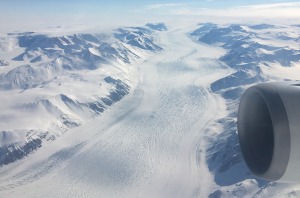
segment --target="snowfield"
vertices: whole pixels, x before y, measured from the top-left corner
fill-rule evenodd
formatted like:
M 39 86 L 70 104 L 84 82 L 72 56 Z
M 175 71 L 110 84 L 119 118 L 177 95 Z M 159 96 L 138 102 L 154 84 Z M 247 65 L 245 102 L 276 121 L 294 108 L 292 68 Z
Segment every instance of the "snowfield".
M 270 80 L 296 80 L 299 69 L 300 50 L 298 45 L 300 28 L 296 26 L 283 27 L 264 24 L 254 25 L 232 25 L 200 24 L 200 27 L 166 27 L 163 23 L 146 25 L 146 27 L 125 28 L 117 29 L 113 36 L 103 35 L 80 35 L 38 38 L 36 45 L 27 47 L 25 51 L 13 45 L 20 35 L 2 39 L 2 48 L 9 52 L 4 55 L 0 54 L 0 63 L 10 63 L 0 66 L 0 97 L 4 102 L 0 104 L 1 113 L 0 138 L 1 142 L 0 159 L 5 159 L 6 152 L 14 154 L 14 150 L 22 150 L 25 142 L 31 149 L 19 159 L 3 164 L 0 168 L 0 197 L 132 197 L 159 198 L 208 197 L 212 198 L 225 197 L 298 197 L 300 186 L 263 181 L 253 177 L 244 164 L 239 148 L 236 131 L 236 113 L 239 97 L 247 87 L 255 83 Z M 25 41 L 36 38 L 30 33 L 26 33 Z M 45 125 L 50 119 L 54 124 L 45 129 Z M 32 132 L 37 138 L 27 138 Z M 284 40 L 289 40 L 286 45 L 282 46 Z M 49 76 L 46 80 L 38 76 Z M 25 64 L 20 67 L 18 60 Z M 76 64 L 76 60 L 80 60 L 82 64 Z M 29 77 L 35 76 L 33 82 Z M 53 64 L 57 69 L 52 70 Z M 36 129 L 28 132 L 32 127 Z

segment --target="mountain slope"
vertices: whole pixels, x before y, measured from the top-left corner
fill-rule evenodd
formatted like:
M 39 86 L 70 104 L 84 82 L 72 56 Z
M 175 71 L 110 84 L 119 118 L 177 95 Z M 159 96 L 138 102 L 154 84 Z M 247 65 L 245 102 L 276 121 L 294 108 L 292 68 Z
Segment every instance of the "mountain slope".
M 9 33 L 1 38 L 2 57 L 10 58 L 11 64 L 4 60 L 0 59 L 0 66 L 6 68 L 0 71 L 0 94 L 2 102 L 0 116 L 2 121 L 6 121 L 0 125 L 0 165 L 8 164 L 22 158 L 42 146 L 44 142 L 55 140 L 69 130 L 82 124 L 88 120 L 100 114 L 108 107 L 122 99 L 137 83 L 136 76 L 137 68 L 134 64 L 162 50 L 154 41 L 155 30 L 145 27 L 127 27 L 117 29 L 111 34 L 97 34 L 79 33 L 70 35 L 54 36 L 32 32 L 18 33 Z

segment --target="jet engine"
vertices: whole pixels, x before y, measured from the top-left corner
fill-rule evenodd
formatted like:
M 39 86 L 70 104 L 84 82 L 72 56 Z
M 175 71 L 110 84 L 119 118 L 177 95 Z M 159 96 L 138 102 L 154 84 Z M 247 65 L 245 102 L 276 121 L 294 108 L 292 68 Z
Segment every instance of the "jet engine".
M 282 83 L 262 83 L 248 88 L 242 96 L 239 106 L 238 115 L 238 134 L 241 150 L 245 161 L 249 169 L 257 176 L 263 179 L 273 181 L 277 180 L 289 182 L 300 182 L 300 82 L 284 82 Z

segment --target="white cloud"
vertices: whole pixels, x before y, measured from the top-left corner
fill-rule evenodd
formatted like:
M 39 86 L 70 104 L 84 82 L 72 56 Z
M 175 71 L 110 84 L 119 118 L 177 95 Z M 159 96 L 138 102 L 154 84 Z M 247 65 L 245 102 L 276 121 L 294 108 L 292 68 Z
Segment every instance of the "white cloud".
M 152 4 L 145 7 L 148 9 L 159 9 L 164 8 L 179 7 L 187 4 L 181 3 L 166 3 L 164 4 Z
M 300 2 L 294 2 L 292 3 L 282 3 L 266 4 L 246 6 L 242 6 L 224 9 L 215 9 L 193 8 L 189 7 L 172 9 L 169 10 L 170 14 L 176 15 L 191 16 L 200 16 L 223 17 L 229 17 L 252 18 L 259 18 L 272 19 L 276 18 L 283 19 L 287 19 L 291 18 L 296 19 L 300 19 Z
M 240 6 L 240 8 L 244 8 L 257 9 L 266 9 L 283 8 L 300 7 L 300 2 L 289 2 L 287 3 L 280 3 L 264 4 L 256 5 L 244 6 Z

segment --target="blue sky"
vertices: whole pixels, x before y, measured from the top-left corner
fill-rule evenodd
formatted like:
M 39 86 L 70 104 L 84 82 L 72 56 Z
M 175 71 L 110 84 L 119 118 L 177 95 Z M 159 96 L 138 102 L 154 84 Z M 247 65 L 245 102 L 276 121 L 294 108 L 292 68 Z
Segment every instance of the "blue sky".
M 296 13 L 300 13 L 300 1 L 290 0 L 190 0 L 186 1 L 180 0 L 0 0 L 0 27 L 6 25 L 20 24 L 49 23 L 60 25 L 59 23 L 90 23 L 93 21 L 97 23 L 118 23 L 144 19 L 144 20 L 156 17 L 159 21 L 159 17 L 171 17 L 177 15 L 208 15 L 215 16 L 227 15 L 231 13 L 237 15 L 251 14 L 251 11 L 258 16 L 267 13 L 264 17 L 272 17 L 274 13 L 280 16 L 286 16 L 291 12 L 295 18 L 299 17 Z M 255 6 L 255 11 L 251 5 L 262 5 L 264 4 L 272 4 L 277 5 L 274 12 L 267 6 L 267 12 L 261 9 L 266 9 L 266 6 L 259 7 Z M 283 4 L 289 2 L 297 2 L 296 7 L 292 4 L 288 4 L 290 9 L 281 9 Z M 245 8 L 241 9 L 239 8 L 250 6 L 250 12 Z
M 112 12 L 117 13 L 126 13 L 131 10 L 142 9 L 146 7 L 151 5 L 162 4 L 183 4 L 201 8 L 228 8 L 238 6 L 244 6 L 256 4 L 269 4 L 273 3 L 296 2 L 300 2 L 295 0 L 191 0 L 187 1 L 179 0 L 0 0 L 0 12 L 8 15 L 33 14 L 40 14 L 42 15 L 63 13 L 65 14 L 77 12 L 82 13 L 92 13 L 103 12 L 108 14 Z

